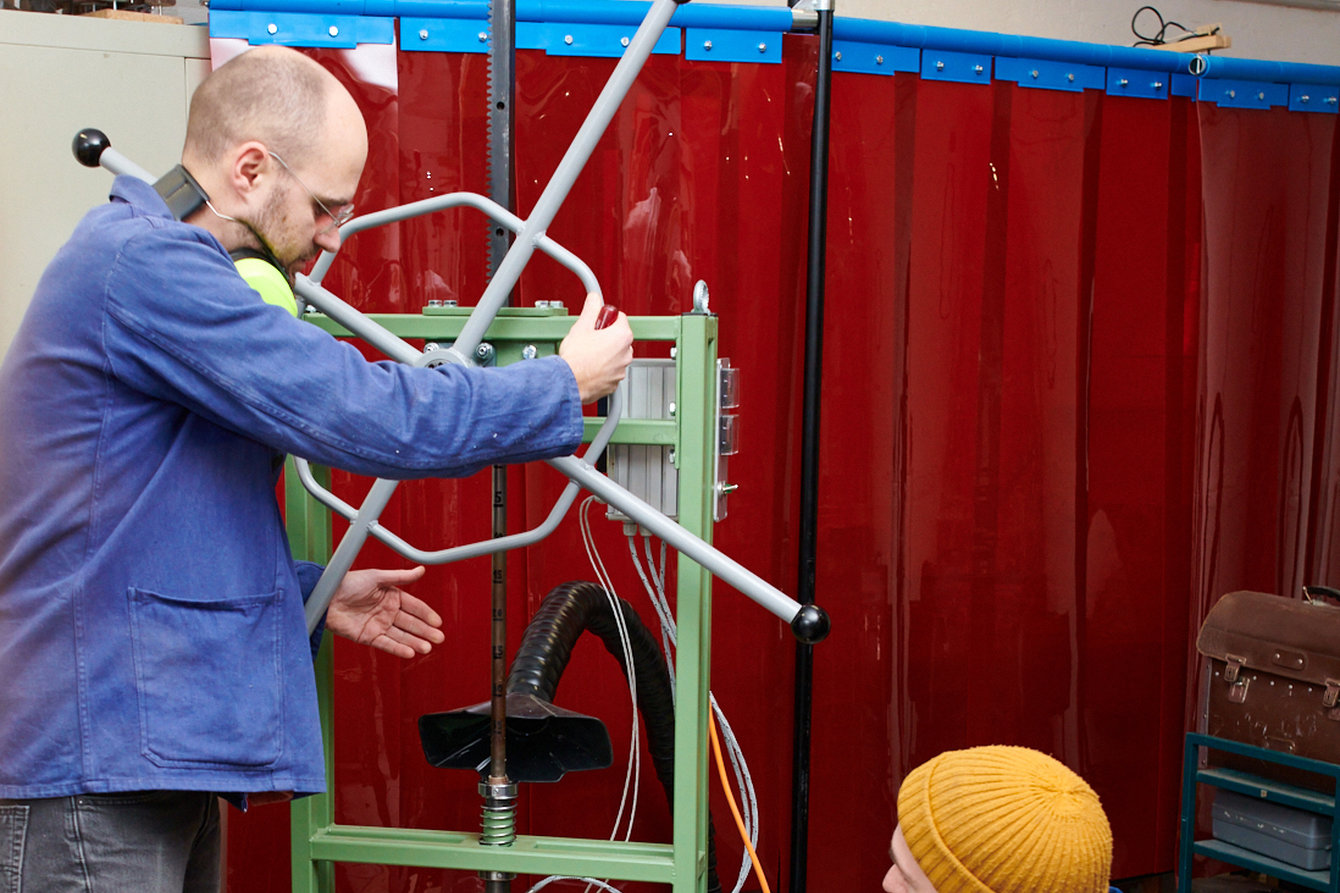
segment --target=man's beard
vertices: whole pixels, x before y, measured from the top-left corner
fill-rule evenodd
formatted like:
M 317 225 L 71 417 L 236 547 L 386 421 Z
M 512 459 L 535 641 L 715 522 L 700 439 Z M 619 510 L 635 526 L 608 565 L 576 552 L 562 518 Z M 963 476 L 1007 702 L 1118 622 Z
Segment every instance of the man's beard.
M 255 219 L 236 218 L 247 230 L 255 244 L 250 246 L 265 255 L 266 259 L 284 274 L 292 287 L 295 283 L 296 270 L 311 259 L 301 255 L 294 257 L 284 257 L 276 247 L 272 239 L 265 234 L 285 230 L 286 216 L 283 211 L 283 201 L 281 196 L 272 195 Z

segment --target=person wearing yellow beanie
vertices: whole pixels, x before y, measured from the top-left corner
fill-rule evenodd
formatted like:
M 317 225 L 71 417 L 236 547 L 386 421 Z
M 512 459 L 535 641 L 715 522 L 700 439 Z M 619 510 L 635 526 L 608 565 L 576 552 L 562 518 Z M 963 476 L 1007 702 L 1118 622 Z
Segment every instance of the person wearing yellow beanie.
M 1112 832 L 1097 795 L 1081 777 L 1050 756 L 1027 748 L 1011 746 L 988 746 L 945 752 L 911 771 L 898 793 L 898 822 L 890 849 L 894 864 L 883 881 L 885 893 L 1107 893 L 1112 859 Z

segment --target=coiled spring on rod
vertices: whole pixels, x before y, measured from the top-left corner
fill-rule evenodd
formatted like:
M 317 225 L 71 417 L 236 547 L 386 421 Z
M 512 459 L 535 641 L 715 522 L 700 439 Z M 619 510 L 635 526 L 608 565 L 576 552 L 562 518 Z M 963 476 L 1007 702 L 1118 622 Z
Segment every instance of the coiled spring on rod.
M 481 782 L 479 786 L 480 793 L 484 800 L 481 816 L 481 845 L 498 846 L 509 846 L 516 840 L 515 825 L 517 790 L 517 784 L 509 782 L 499 783 Z

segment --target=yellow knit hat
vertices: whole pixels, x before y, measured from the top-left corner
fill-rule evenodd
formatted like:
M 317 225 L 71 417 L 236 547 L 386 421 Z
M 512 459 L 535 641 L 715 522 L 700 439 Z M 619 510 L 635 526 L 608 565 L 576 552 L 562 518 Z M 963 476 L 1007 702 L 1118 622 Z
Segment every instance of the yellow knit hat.
M 911 853 L 938 893 L 1107 893 L 1112 859 L 1112 834 L 1098 797 L 1083 779 L 1052 757 L 1024 747 L 988 746 L 942 753 L 907 775 L 898 794 L 898 820 Z

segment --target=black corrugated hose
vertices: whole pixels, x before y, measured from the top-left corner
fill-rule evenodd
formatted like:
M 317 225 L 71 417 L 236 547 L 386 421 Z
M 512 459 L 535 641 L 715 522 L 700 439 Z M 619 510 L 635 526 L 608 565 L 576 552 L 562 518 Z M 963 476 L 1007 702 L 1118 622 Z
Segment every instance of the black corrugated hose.
M 553 704 L 558 684 L 577 640 L 586 629 L 598 636 L 628 677 L 616 621 L 606 591 L 595 583 L 578 581 L 559 585 L 547 594 L 527 627 L 509 673 L 507 693 L 531 694 Z M 675 704 L 666 660 L 655 638 L 629 603 L 621 598 L 617 600 L 629 636 L 636 678 L 637 699 L 654 768 L 673 813 Z M 708 893 L 722 893 L 716 869 L 714 831 L 709 818 L 708 849 Z

